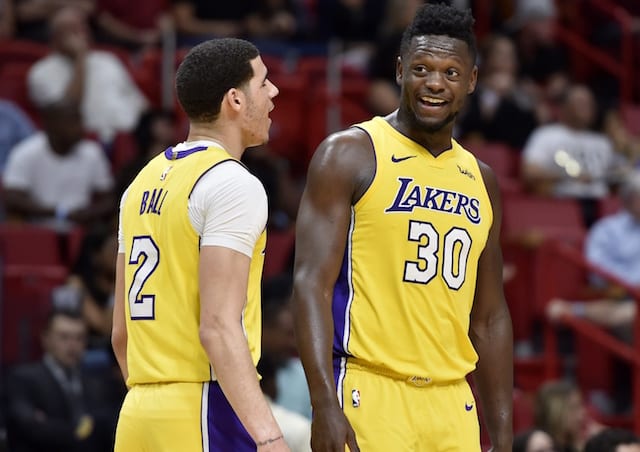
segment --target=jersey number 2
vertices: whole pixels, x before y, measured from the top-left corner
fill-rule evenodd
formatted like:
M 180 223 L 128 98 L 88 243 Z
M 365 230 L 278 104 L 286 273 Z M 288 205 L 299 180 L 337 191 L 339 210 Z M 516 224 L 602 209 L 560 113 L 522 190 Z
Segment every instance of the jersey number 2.
M 440 244 L 440 238 L 438 233 L 431 223 L 410 220 L 408 240 L 421 243 L 426 237 L 426 243 L 418 245 L 417 261 L 405 260 L 404 281 L 415 283 L 426 284 L 436 276 L 439 264 L 437 254 Z M 467 231 L 453 226 L 443 237 L 443 248 L 442 277 L 449 287 L 454 290 L 458 290 L 465 281 L 467 262 L 472 241 Z
M 155 317 L 155 294 L 142 294 L 144 285 L 147 280 L 157 268 L 160 257 L 159 249 L 153 240 L 150 236 L 136 236 L 133 239 L 129 262 L 130 265 L 137 265 L 138 267 L 133 276 L 133 281 L 128 292 L 128 299 L 130 310 L 130 316 L 132 320 L 153 320 Z

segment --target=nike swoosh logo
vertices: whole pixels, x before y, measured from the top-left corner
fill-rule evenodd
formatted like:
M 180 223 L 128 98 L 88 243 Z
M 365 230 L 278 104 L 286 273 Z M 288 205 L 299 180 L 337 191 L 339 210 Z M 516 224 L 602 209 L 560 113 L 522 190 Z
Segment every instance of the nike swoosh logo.
M 416 157 L 416 155 L 412 155 L 401 157 L 395 157 L 395 155 L 392 155 L 391 157 L 391 161 L 395 163 L 402 162 L 402 161 Z
M 473 408 L 473 404 L 469 404 L 465 403 L 465 410 L 467 411 L 471 411 Z

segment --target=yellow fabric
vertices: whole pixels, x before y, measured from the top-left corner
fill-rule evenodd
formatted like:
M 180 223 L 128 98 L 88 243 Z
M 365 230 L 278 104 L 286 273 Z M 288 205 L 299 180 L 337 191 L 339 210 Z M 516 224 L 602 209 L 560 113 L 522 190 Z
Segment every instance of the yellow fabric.
M 116 435 L 114 452 L 129 452 L 133 451 L 148 452 L 203 451 L 202 426 L 202 414 L 200 409 L 203 396 L 203 383 L 176 383 L 172 384 L 155 384 L 134 386 L 127 394 L 120 412 Z
M 188 199 L 195 184 L 202 175 L 218 164 L 232 158 L 223 148 L 210 147 L 179 158 L 167 159 L 164 153 L 157 156 L 141 171 L 129 188 L 122 213 L 125 253 L 126 323 L 128 336 L 127 357 L 129 375 L 127 383 L 130 386 L 143 383 L 208 381 L 214 378 L 208 358 L 199 340 L 200 303 L 198 281 L 199 253 L 199 238 L 188 217 Z M 251 264 L 247 302 L 242 319 L 254 364 L 258 361 L 260 355 L 261 319 L 259 286 L 264 258 L 263 253 L 266 237 L 264 232 L 255 247 Z
M 464 379 L 448 385 L 416 386 L 402 380 L 397 380 L 348 366 L 343 389 L 344 411 L 354 429 L 360 450 L 370 452 L 402 451 L 407 452 L 480 452 L 480 437 L 477 411 L 472 392 Z
M 393 373 L 438 382 L 457 381 L 475 368 L 477 356 L 468 336 L 469 321 L 474 295 L 478 260 L 485 246 L 493 215 L 489 198 L 475 157 L 454 141 L 451 148 L 436 158 L 422 147 L 397 131 L 382 118 L 377 117 L 358 126 L 369 133 L 375 150 L 376 174 L 370 187 L 353 208 L 351 227 L 344 264 L 334 292 L 334 310 L 336 330 L 335 356 L 352 357 L 375 368 L 388 370 Z

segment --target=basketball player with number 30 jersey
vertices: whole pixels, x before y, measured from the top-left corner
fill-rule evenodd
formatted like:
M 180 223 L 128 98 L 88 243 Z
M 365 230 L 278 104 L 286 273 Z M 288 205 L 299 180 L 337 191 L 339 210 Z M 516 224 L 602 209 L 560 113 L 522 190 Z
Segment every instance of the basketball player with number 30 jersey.
M 502 260 L 499 242 L 501 207 L 494 173 L 452 138 L 453 123 L 467 95 L 474 91 L 477 75 L 471 13 L 437 3 L 421 7 L 403 37 L 395 74 L 401 89 L 399 109 L 385 117 L 378 117 L 334 134 L 321 143 L 311 162 L 297 221 L 294 301 L 297 340 L 308 380 L 313 408 L 312 446 L 314 451 L 359 450 L 368 452 L 399 451 L 441 451 L 480 452 L 480 436 L 476 402 L 465 377 L 474 374 L 494 451 L 511 451 L 512 345 L 511 323 L 502 288 Z
M 191 122 L 187 140 L 153 158 L 140 172 L 122 197 L 120 208 L 119 243 L 112 340 L 116 357 L 130 389 L 121 408 L 116 435 L 115 452 L 142 451 L 222 452 L 227 451 L 289 451 L 261 390 L 255 367 L 260 357 L 261 328 L 260 283 L 264 257 L 267 202 L 263 185 L 239 162 L 245 148 L 266 142 L 270 123 L 268 115 L 278 90 L 267 78 L 267 70 L 254 45 L 236 38 L 207 41 L 193 48 L 178 68 L 176 79 L 178 97 Z

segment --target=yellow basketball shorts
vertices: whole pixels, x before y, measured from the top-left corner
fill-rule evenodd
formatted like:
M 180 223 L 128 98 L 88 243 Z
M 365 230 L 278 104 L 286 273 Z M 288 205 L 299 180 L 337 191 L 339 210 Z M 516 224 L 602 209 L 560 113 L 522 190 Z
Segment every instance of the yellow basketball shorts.
M 231 408 L 217 382 L 205 382 L 203 383 L 177 383 L 137 385 L 131 388 L 126 396 L 121 409 L 116 432 L 115 452 L 201 452 L 256 451 L 255 444 Z
M 480 432 L 475 400 L 470 387 L 464 379 L 448 384 L 435 384 L 421 380 L 403 379 L 382 375 L 371 370 L 348 365 L 336 368 L 336 381 L 344 412 L 355 431 L 360 450 L 364 452 L 386 452 L 391 451 L 414 452 L 480 452 Z

